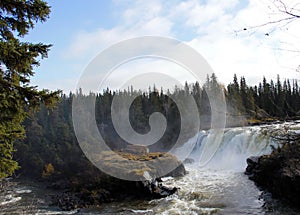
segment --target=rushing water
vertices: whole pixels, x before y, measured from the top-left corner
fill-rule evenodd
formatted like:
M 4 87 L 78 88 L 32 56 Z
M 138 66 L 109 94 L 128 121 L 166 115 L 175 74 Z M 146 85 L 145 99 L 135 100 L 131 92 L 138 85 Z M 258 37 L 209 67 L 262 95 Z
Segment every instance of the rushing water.
M 0 193 L 0 214 L 9 214 L 7 215 L 16 214 L 38 214 L 42 215 L 59 214 L 74 214 L 76 211 L 62 212 L 58 207 L 49 207 L 50 200 L 50 196 L 56 194 L 52 191 L 41 187 L 37 187 L 29 181 L 25 182 L 26 181 L 18 182 L 12 181 L 11 179 L 7 179 L 4 183 L 5 183 L 5 190 Z
M 66 214 L 151 214 L 279 214 L 287 215 L 294 214 L 300 214 L 300 212 L 283 205 L 268 197 L 266 203 L 266 198 L 262 198 L 262 192 L 243 173 L 246 167 L 246 159 L 251 156 L 256 156 L 270 153 L 271 149 L 270 145 L 277 145 L 269 136 L 269 129 L 273 129 L 277 126 L 268 127 L 256 126 L 258 127 L 234 128 L 226 130 L 221 143 L 217 151 L 205 166 L 200 165 L 203 151 L 206 147 L 207 139 L 209 132 L 202 131 L 195 137 L 191 139 L 178 150 L 187 150 L 192 146 L 194 149 L 190 156 L 195 162 L 186 166 L 189 173 L 185 176 L 179 179 L 165 178 L 164 185 L 180 187 L 180 189 L 175 195 L 162 199 L 147 201 L 125 201 L 116 203 L 104 204 L 98 207 L 85 209 L 79 211 L 63 212 Z M 24 213 L 29 212 L 29 214 L 63 214 L 56 208 L 51 208 L 47 206 L 48 200 L 43 196 L 43 191 L 36 188 L 17 185 L 12 190 L 8 190 L 5 194 L 0 195 L 0 204 L 1 214 Z M 300 124 L 293 124 L 292 129 L 300 131 Z M 276 125 L 280 127 L 284 125 Z

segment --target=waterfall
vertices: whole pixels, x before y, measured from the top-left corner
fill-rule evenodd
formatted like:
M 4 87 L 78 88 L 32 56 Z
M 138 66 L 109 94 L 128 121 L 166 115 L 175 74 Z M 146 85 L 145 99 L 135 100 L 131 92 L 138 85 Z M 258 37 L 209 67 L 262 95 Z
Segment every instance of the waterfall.
M 192 151 L 189 157 L 195 161 L 195 165 L 199 165 L 199 167 L 207 169 L 222 170 L 244 171 L 246 167 L 246 159 L 251 156 L 258 156 L 271 153 L 271 145 L 277 145 L 270 136 L 265 127 L 255 126 L 257 127 L 242 127 L 226 129 L 217 138 L 214 136 L 218 135 L 218 132 L 212 130 L 206 131 L 201 131 L 195 136 L 186 142 L 182 147 L 177 149 L 175 154 L 179 155 L 179 160 L 184 158 L 180 158 L 180 154 L 186 154 L 182 151 Z

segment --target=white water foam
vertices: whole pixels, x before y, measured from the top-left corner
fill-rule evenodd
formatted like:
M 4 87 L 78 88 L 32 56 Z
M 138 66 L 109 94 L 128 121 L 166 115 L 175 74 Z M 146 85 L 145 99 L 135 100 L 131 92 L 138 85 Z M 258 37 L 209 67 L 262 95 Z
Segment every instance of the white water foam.
M 33 191 L 29 189 L 17 189 L 16 188 L 15 193 L 20 194 L 26 193 L 30 193 Z
M 243 172 L 246 166 L 246 159 L 251 156 L 259 156 L 263 154 L 267 154 L 271 153 L 271 145 L 277 145 L 270 137 L 268 132 L 264 129 L 258 127 L 235 128 L 227 129 L 224 133 L 219 147 L 211 157 L 211 151 L 215 149 L 211 142 L 207 143 L 207 138 L 213 131 L 202 131 L 194 137 L 181 147 L 177 149 L 176 154 L 180 154 L 181 151 L 191 151 L 191 146 L 193 149 L 190 158 L 196 161 L 196 163 L 200 165 L 199 167 L 208 169 L 221 170 L 232 170 L 238 172 Z M 206 157 L 206 153 L 210 154 Z
M 154 211 L 149 209 L 145 210 L 132 210 L 134 209 L 130 210 L 131 211 L 134 213 L 147 213 L 152 212 Z
M 5 205 L 15 203 L 21 200 L 23 198 L 19 197 L 15 197 L 12 195 L 7 195 L 4 200 L 5 201 L 0 202 L 0 206 L 4 206 Z
M 64 214 L 69 215 L 78 213 L 78 210 L 66 211 L 54 211 L 42 210 L 38 210 L 37 213 L 34 214 L 39 215 L 66 215 Z

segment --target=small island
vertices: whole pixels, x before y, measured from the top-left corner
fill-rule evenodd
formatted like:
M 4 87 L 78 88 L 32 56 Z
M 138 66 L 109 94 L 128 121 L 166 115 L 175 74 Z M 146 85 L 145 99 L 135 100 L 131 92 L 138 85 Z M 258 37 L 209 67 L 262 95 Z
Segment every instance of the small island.
M 49 188 L 59 190 L 60 194 L 52 197 L 52 205 L 55 205 L 59 207 L 63 210 L 71 210 L 83 208 L 90 206 L 101 205 L 101 204 L 113 201 L 121 201 L 124 199 L 143 199 L 148 200 L 166 197 L 175 193 L 178 189 L 178 187 L 168 187 L 164 186 L 160 177 L 155 177 L 162 174 L 158 171 L 175 166 L 177 167 L 163 176 L 182 177 L 187 173 L 182 163 L 174 156 L 167 153 L 157 152 L 149 153 L 145 146 L 136 146 L 130 145 L 128 148 L 118 152 L 107 151 L 98 156 L 102 158 L 98 162 L 104 162 L 104 165 L 116 171 L 121 171 L 128 170 L 127 174 L 128 174 L 137 179 L 136 181 L 128 181 L 112 177 L 103 173 L 94 180 L 87 180 L 85 175 L 78 175 L 86 180 L 82 180 L 78 177 L 75 183 L 59 175 L 48 177 L 46 181 L 45 181 Z M 126 159 L 128 161 L 134 161 L 135 165 L 125 162 L 119 156 Z M 160 169 L 156 168 L 159 164 Z M 147 160 L 147 164 L 143 162 Z

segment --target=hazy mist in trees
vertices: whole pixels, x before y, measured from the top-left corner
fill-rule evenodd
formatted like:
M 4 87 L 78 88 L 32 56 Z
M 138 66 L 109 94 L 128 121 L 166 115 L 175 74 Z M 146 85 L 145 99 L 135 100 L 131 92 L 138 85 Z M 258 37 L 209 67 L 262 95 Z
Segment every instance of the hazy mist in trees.
M 84 99 L 88 100 L 93 98 L 96 100 L 95 115 L 98 128 L 104 138 L 106 143 L 114 150 L 119 150 L 125 147 L 128 143 L 121 138 L 119 136 L 114 129 L 111 118 L 111 106 L 114 95 L 125 96 L 130 96 L 139 95 L 135 99 L 130 107 L 130 122 L 133 128 L 138 132 L 142 134 L 148 133 L 150 128 L 148 123 L 149 117 L 153 112 L 160 112 L 166 117 L 167 123 L 167 128 L 165 133 L 159 141 L 149 147 L 153 151 L 168 151 L 175 143 L 178 137 L 181 127 L 180 114 L 176 104 L 170 97 L 170 93 L 178 101 L 188 94 L 194 96 L 199 112 L 201 123 L 201 129 L 210 129 L 210 117 L 211 111 L 208 97 L 204 89 L 218 87 L 223 88 L 225 94 L 227 105 L 227 126 L 231 126 L 246 125 L 250 122 L 257 120 L 273 119 L 285 119 L 299 116 L 300 100 L 300 89 L 296 80 L 280 80 L 279 75 L 276 81 L 271 80 L 268 82 L 264 77 L 262 82 L 255 86 L 248 86 L 244 77 L 238 79 L 235 74 L 232 82 L 226 88 L 218 83 L 215 74 L 208 78 L 206 82 L 202 87 L 197 82 L 189 85 L 186 83 L 183 89 L 176 87 L 172 91 L 162 89 L 158 90 L 154 87 L 148 92 L 137 93 L 133 88 L 129 90 L 115 92 L 108 89 L 100 93 L 91 93 L 85 96 L 80 89 L 76 94 L 71 93 L 68 95 L 63 94 L 56 108 L 50 111 L 43 104 L 37 113 L 31 115 L 24 123 L 27 136 L 25 140 L 17 142 L 17 151 L 14 158 L 20 163 L 22 169 L 18 172 L 27 175 L 41 177 L 42 175 L 50 176 L 44 172 L 51 169 L 51 174 L 59 178 L 59 175 L 74 177 L 85 175 L 94 175 L 101 174 L 86 158 L 80 149 L 73 130 L 72 117 L 72 100 L 76 97 L 80 96 Z M 188 139 L 191 135 L 186 135 Z M 48 168 L 50 163 L 52 167 Z

